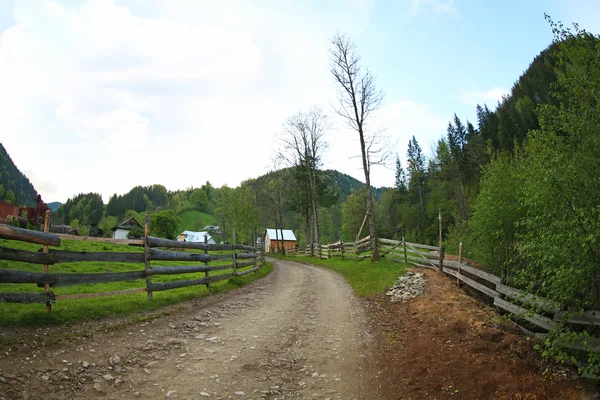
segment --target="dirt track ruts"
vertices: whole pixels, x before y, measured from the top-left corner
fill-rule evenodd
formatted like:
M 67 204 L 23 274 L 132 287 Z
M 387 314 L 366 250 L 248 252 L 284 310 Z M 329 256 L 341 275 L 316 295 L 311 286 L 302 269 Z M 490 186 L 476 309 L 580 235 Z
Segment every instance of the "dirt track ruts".
M 354 296 L 350 287 L 339 275 L 324 269 L 289 261 L 275 261 L 276 267 L 272 274 L 217 301 L 196 304 L 165 317 L 141 324 L 131 324 L 115 330 L 97 333 L 66 350 L 39 349 L 36 361 L 19 367 L 16 360 L 5 366 L 11 376 L 25 381 L 19 397 L 36 398 L 42 394 L 47 398 L 137 398 L 224 399 L 233 398 L 256 399 L 310 398 L 319 399 L 357 399 L 370 398 L 367 362 L 371 340 L 368 323 L 361 303 Z

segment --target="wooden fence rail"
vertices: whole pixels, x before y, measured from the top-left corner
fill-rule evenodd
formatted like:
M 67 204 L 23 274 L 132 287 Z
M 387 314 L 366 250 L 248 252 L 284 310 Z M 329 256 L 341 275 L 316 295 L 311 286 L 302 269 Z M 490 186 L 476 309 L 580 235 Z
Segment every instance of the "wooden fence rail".
M 0 302 L 31 303 L 41 303 L 50 304 L 59 299 L 70 299 L 147 292 L 150 301 L 152 292 L 199 285 L 206 285 L 238 276 L 243 276 L 257 271 L 264 264 L 264 254 L 256 247 L 239 244 L 216 244 L 181 242 L 148 236 L 148 222 L 146 222 L 144 239 L 119 239 L 80 237 L 27 230 L 0 223 L 0 238 L 44 245 L 45 252 L 33 252 L 0 246 L 0 259 L 49 266 L 61 263 L 83 262 L 130 263 L 143 264 L 143 269 L 125 272 L 89 273 L 51 273 L 45 267 L 44 272 L 0 269 L 0 283 L 23 284 L 33 284 L 45 288 L 45 292 L 9 293 L 0 293 Z M 144 245 L 144 252 L 78 252 L 46 248 L 49 246 L 60 247 L 61 239 L 70 240 L 86 240 L 91 242 L 108 243 L 127 245 Z M 66 286 L 140 280 L 146 279 L 145 287 L 106 292 L 65 295 L 56 295 L 48 288 Z M 205 272 L 204 278 L 152 283 L 152 276 L 196 273 Z M 198 262 L 203 264 L 198 265 L 170 266 L 152 266 L 151 261 L 169 261 Z M 233 260 L 229 265 L 210 265 L 211 261 Z M 208 273 L 223 270 L 234 270 L 230 273 L 212 275 Z M 208 251 L 230 251 L 230 254 L 209 254 Z M 204 250 L 204 253 L 188 253 L 187 249 Z M 158 249 L 157 247 L 169 249 L 184 249 L 179 251 Z

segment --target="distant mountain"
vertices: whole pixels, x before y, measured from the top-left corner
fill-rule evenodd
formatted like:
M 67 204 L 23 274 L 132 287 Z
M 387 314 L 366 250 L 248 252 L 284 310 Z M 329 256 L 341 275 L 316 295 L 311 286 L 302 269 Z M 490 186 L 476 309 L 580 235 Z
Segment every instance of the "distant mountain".
M 53 212 L 54 212 L 63 204 L 60 202 L 52 202 L 47 204 L 48 206 L 52 211 Z
M 37 192 L 29 180 L 17 167 L 13 162 L 4 146 L 0 142 L 0 200 L 6 201 L 15 204 L 21 205 L 34 206 L 36 201 Z
M 327 187 L 333 191 L 338 197 L 338 202 L 340 203 L 344 202 L 349 195 L 357 192 L 360 188 L 364 186 L 365 184 L 351 176 L 336 170 L 323 170 L 323 181 Z M 257 182 L 261 182 L 282 171 L 287 170 L 285 167 L 284 169 L 267 173 L 254 179 Z M 375 198 L 379 199 L 383 193 L 387 188 L 383 187 L 381 188 L 372 188 L 372 192 Z

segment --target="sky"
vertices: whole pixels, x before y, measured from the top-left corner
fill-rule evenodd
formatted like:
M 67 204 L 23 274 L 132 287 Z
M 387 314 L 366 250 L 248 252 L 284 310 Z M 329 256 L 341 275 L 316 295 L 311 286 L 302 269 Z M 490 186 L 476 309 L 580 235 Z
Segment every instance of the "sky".
M 19 169 L 27 175 L 45 201 L 64 201 L 79 193 L 100 192 L 106 202 L 113 193 L 122 194 L 139 185 L 163 184 L 169 191 L 200 186 L 209 180 L 213 186 L 237 186 L 244 180 L 260 176 L 274 168 L 273 156 L 280 149 L 282 126 L 295 113 L 319 106 L 328 114 L 327 150 L 323 157 L 323 168 L 340 170 L 364 182 L 357 132 L 350 131 L 335 112 L 336 87 L 329 69 L 330 38 L 337 33 L 345 33 L 356 43 L 363 67 L 371 71 L 385 96 L 381 108 L 373 115 L 368 127 L 383 134 L 392 151 L 405 161 L 408 141 L 414 134 L 427 156 L 431 156 L 436 142 L 442 137 L 453 114 L 476 124 L 475 105 L 486 103 L 493 109 L 539 52 L 552 42 L 552 33 L 543 13 L 568 24 L 575 22 L 592 33 L 600 33 L 600 2 L 593 0 L 486 1 L 478 0 L 311 0 L 307 1 L 85 0 L 0 0 L 0 107 L 2 118 L 0 140 Z M 373 166 L 371 180 L 374 187 L 394 185 L 394 158 L 389 166 Z

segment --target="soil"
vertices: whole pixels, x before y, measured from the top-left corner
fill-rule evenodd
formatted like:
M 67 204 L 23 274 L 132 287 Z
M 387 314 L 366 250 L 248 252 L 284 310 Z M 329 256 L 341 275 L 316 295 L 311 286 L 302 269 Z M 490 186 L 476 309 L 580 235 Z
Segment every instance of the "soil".
M 233 399 L 418 399 L 422 398 L 509 399 L 578 399 L 595 398 L 594 386 L 576 377 L 573 371 L 542 362 L 527 338 L 501 321 L 493 310 L 465 294 L 453 281 L 434 271 L 424 271 L 426 279 L 425 294 L 405 302 L 393 303 L 383 293 L 367 299 L 357 299 L 343 278 L 329 270 L 294 262 L 273 260 L 276 266 L 272 274 L 243 288 L 165 309 L 160 312 L 111 321 L 93 322 L 67 327 L 3 329 L 0 335 L 0 399 L 119 399 L 126 398 Z

